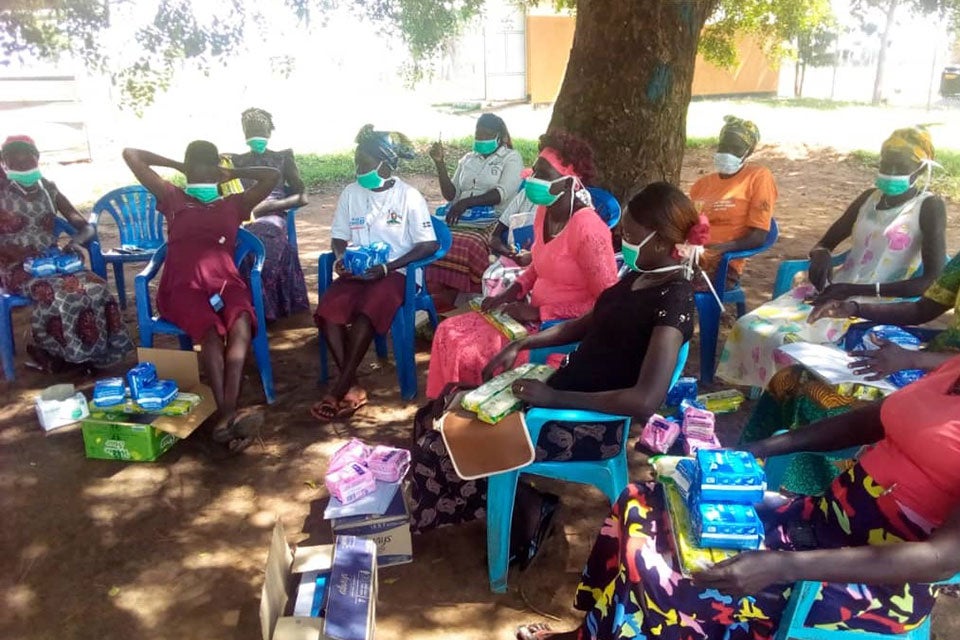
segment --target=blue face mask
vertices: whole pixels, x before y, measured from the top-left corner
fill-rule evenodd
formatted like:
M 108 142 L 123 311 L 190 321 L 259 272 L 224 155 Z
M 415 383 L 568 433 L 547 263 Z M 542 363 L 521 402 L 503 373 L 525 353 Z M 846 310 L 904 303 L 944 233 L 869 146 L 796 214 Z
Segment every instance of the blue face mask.
M 362 174 L 358 174 L 356 178 L 359 185 L 367 189 L 375 190 L 383 187 L 387 180 L 387 179 L 379 175 L 379 170 L 382 165 L 382 163 L 374 169 L 368 172 Z
M 187 184 L 184 190 L 186 194 L 206 204 L 210 203 L 216 200 L 220 197 L 218 184 L 214 183 L 197 183 L 193 184 Z
M 902 176 L 879 174 L 875 181 L 875 185 L 884 195 L 891 196 L 897 196 L 907 192 L 912 186 L 910 175 Z
M 268 138 L 262 137 L 251 137 L 246 140 L 247 144 L 255 154 L 263 154 L 267 148 Z
M 475 140 L 473 146 L 474 151 L 479 154 L 485 156 L 494 153 L 498 148 L 500 143 L 498 136 L 497 138 L 486 140 Z

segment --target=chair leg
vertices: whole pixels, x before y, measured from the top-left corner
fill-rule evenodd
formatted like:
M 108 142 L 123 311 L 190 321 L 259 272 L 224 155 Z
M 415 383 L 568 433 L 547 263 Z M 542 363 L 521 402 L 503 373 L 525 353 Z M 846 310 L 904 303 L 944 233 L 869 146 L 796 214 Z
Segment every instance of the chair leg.
M 275 400 L 275 396 L 274 383 L 266 327 L 261 326 L 253 340 L 253 349 L 267 404 L 273 404 Z
M 124 267 L 122 262 L 114 262 L 113 265 L 114 274 L 120 308 L 124 311 L 126 308 L 125 282 Z
M 700 345 L 700 378 L 702 382 L 709 383 L 713 382 L 716 363 L 716 350 L 718 338 L 721 311 L 717 306 L 715 300 L 710 295 L 697 294 L 696 298 L 699 323 Z
M 387 344 L 386 337 L 382 335 L 376 334 L 374 337 L 374 344 L 376 353 L 378 358 L 382 359 L 386 359 L 388 356 L 388 348 Z
M 394 354 L 401 396 L 405 400 L 413 400 L 417 394 L 417 384 L 414 349 L 413 323 L 408 316 L 413 314 L 407 314 L 405 309 L 401 308 L 398 312 L 391 327 L 391 333 L 393 338 Z
M 15 380 L 15 346 L 13 333 L 12 310 L 8 305 L 2 304 L 0 307 L 0 358 L 2 358 L 2 365 L 5 378 L 11 382 Z
M 139 328 L 140 340 L 140 346 L 147 348 L 152 348 L 154 343 L 153 336 L 153 332 L 151 327 L 141 323 Z
M 519 470 L 489 476 L 488 481 L 487 509 L 486 513 L 487 529 L 488 573 L 491 591 L 498 593 L 506 593 L 509 561 L 509 544 L 511 536 L 511 527 Z

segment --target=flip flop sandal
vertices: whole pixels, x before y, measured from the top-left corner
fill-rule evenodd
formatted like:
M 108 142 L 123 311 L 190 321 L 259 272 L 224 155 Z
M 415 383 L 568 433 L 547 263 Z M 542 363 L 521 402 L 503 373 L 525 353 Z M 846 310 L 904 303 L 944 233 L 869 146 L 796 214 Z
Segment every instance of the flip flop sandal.
M 318 403 L 314 404 L 310 409 L 311 416 L 318 421 L 325 424 L 337 419 L 340 408 L 340 404 L 336 399 L 331 396 L 327 396 Z
M 367 404 L 368 404 L 368 398 L 365 392 L 360 398 L 350 399 L 350 394 L 348 393 L 338 404 L 339 409 L 335 417 L 337 419 L 345 419 L 351 417 L 361 408 Z
M 551 627 L 545 623 L 536 623 L 517 627 L 516 636 L 517 640 L 544 640 L 554 633 Z
M 255 438 L 264 423 L 264 416 L 261 410 L 245 410 L 238 413 L 230 423 L 225 428 L 212 432 L 212 437 L 214 441 L 220 444 L 227 444 L 239 439 L 244 440 L 250 438 Z

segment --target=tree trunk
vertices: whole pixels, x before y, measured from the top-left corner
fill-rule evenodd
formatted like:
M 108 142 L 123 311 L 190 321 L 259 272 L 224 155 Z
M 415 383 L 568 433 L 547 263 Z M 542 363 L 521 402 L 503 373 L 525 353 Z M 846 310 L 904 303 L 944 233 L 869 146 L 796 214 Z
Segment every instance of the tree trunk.
M 685 146 L 687 113 L 701 28 L 715 8 L 718 0 L 691 0 L 683 2 L 664 0 L 578 0 L 574 41 L 564 80 L 554 109 L 551 127 L 564 129 L 581 136 L 593 145 L 600 183 L 622 199 L 647 183 L 662 180 L 678 183 Z
M 889 37 L 894 24 L 895 11 L 901 0 L 888 0 L 886 15 L 886 21 L 881 38 L 881 45 L 878 57 L 872 100 L 872 104 L 876 105 L 881 103 L 883 96 L 883 87 L 887 53 L 889 45 Z

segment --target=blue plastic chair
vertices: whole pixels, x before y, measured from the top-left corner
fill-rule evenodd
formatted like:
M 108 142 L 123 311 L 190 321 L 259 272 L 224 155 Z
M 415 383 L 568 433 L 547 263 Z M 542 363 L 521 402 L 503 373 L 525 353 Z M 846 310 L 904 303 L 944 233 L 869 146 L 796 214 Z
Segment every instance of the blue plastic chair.
M 778 269 L 774 285 L 772 298 L 777 298 L 793 288 L 794 279 L 799 273 L 809 271 L 810 259 L 798 259 L 782 261 Z M 839 267 L 847 258 L 849 251 L 846 251 L 831 257 L 831 263 L 834 268 Z
M 716 365 L 716 355 L 722 310 L 710 291 L 695 293 L 695 301 L 699 323 L 700 347 L 700 380 L 706 383 L 713 382 Z M 725 253 L 721 258 L 713 278 L 713 285 L 723 304 L 736 304 L 738 318 L 746 313 L 745 293 L 738 282 L 730 289 L 726 288 L 730 260 L 748 258 L 768 250 L 777 240 L 779 232 L 776 220 L 772 219 L 769 231 L 763 244 L 758 248 L 742 251 Z
M 622 210 L 619 202 L 613 194 L 599 187 L 587 187 L 588 192 L 590 193 L 594 208 L 611 229 L 615 228 L 621 219 Z
M 436 252 L 427 258 L 409 264 L 406 268 L 404 302 L 394 317 L 390 328 L 401 396 L 404 400 L 411 400 L 417 396 L 417 379 L 415 357 L 415 315 L 418 310 L 426 311 L 432 326 L 436 328 L 439 321 L 432 299 L 427 290 L 423 276 L 425 267 L 446 255 L 453 241 L 450 231 L 444 220 L 432 216 L 433 227 L 440 246 Z M 318 263 L 318 292 L 321 299 L 333 281 L 334 253 L 329 251 L 321 254 Z M 320 382 L 325 383 L 329 378 L 327 344 L 322 329 L 319 336 Z M 378 335 L 373 339 L 378 358 L 387 358 L 386 336 Z
M 533 408 L 526 412 L 524 419 L 532 441 L 536 443 L 542 428 L 547 422 L 556 421 L 580 423 L 593 422 L 623 422 L 624 443 L 618 455 L 607 460 L 562 462 L 552 461 L 534 462 L 521 469 L 493 475 L 488 478 L 487 525 L 488 572 L 491 591 L 503 594 L 507 588 L 507 581 L 512 518 L 517 484 L 521 472 L 539 476 L 596 486 L 613 505 L 628 485 L 627 439 L 632 418 L 625 416 L 616 416 L 592 411 Z M 680 350 L 671 382 L 671 388 L 682 374 L 689 351 L 689 343 L 684 343 Z
M 12 318 L 13 308 L 29 306 L 33 303 L 30 297 L 8 293 L 0 289 L 0 357 L 5 378 L 11 382 L 15 380 L 15 343 Z M 73 236 L 78 232 L 65 220 L 57 215 L 54 225 L 54 236 L 66 235 Z M 95 239 L 88 244 L 91 257 L 91 271 L 99 275 L 103 275 L 94 267 L 94 251 L 99 249 L 99 242 Z M 98 265 L 102 268 L 102 262 Z
M 890 640 L 894 639 L 907 640 L 930 640 L 930 616 L 915 629 L 903 634 L 884 634 L 856 631 L 829 630 L 806 627 L 805 623 L 812 607 L 820 596 L 822 582 L 798 581 L 794 587 L 775 636 L 775 640 Z M 771 457 L 764 461 L 768 487 L 774 490 L 779 487 L 785 472 L 795 454 Z M 854 447 L 841 451 L 831 452 L 829 457 L 844 458 L 854 458 L 860 448 Z M 960 584 L 960 573 L 952 578 L 939 584 Z
M 121 309 L 126 309 L 126 297 L 124 271 L 125 263 L 149 263 L 157 248 L 164 243 L 164 217 L 156 210 L 157 201 L 155 196 L 143 186 L 135 185 L 120 188 L 112 191 L 100 198 L 94 205 L 88 222 L 97 228 L 104 213 L 110 214 L 119 230 L 121 247 L 125 245 L 138 248 L 129 253 L 112 250 L 103 253 L 98 245 L 96 249 L 97 261 L 112 265 Z M 106 266 L 100 276 L 106 279 Z
M 300 207 L 295 207 L 285 211 L 288 243 L 293 249 L 295 253 L 298 253 L 298 240 L 296 226 L 296 214 Z
M 254 263 L 250 271 L 250 288 L 256 317 L 257 331 L 252 340 L 252 345 L 267 404 L 272 404 L 275 399 L 274 385 L 264 310 L 261 275 L 265 257 L 265 250 L 261 241 L 252 233 L 240 227 L 238 231 L 235 254 L 235 264 L 239 266 L 248 255 L 254 255 Z M 149 283 L 159 272 L 167 254 L 167 246 L 165 242 L 156 251 L 146 267 L 135 279 L 135 286 L 137 313 L 141 346 L 149 348 L 153 346 L 154 337 L 157 333 L 177 336 L 181 350 L 189 350 L 193 348 L 191 337 L 174 324 L 153 314 L 149 291 Z

